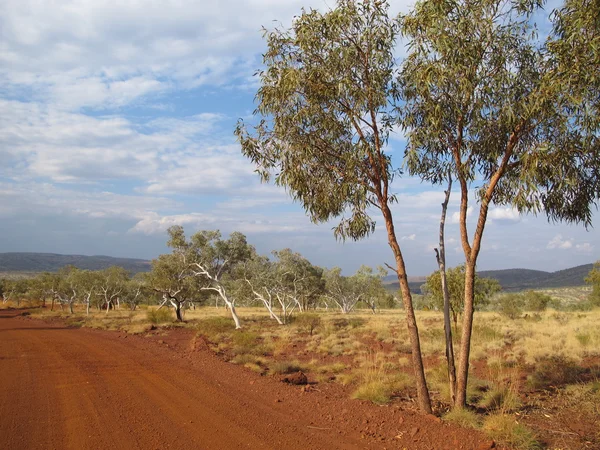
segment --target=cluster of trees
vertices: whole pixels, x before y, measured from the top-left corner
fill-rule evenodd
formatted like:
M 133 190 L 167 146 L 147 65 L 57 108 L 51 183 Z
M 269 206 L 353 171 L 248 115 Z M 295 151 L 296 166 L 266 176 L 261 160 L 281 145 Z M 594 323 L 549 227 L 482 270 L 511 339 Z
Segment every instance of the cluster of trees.
M 438 255 L 442 283 L 445 287 L 444 220 L 453 181 L 459 186 L 460 206 L 459 228 L 464 258 L 464 303 L 458 364 L 455 370 L 450 325 L 449 296 L 445 288 L 444 312 L 450 387 L 457 409 L 466 405 L 471 336 L 476 299 L 476 269 L 489 209 L 493 205 L 511 206 L 520 212 L 545 213 L 550 220 L 591 224 L 593 207 L 600 197 L 600 51 L 600 3 L 595 0 L 568 0 L 549 16 L 552 26 L 546 38 L 538 38 L 534 20 L 544 15 L 543 0 L 424 0 L 417 2 L 409 14 L 390 17 L 386 0 L 338 0 L 336 8 L 326 12 L 303 10 L 289 29 L 265 30 L 266 45 L 257 96 L 256 123 L 249 127 L 241 120 L 235 130 L 244 154 L 253 161 L 263 180 L 285 186 L 316 223 L 342 217 L 334 231 L 337 238 L 361 239 L 376 230 L 370 213 L 373 208 L 382 216 L 400 284 L 410 338 L 420 409 L 432 412 L 413 304 L 406 272 L 406 263 L 397 237 L 390 204 L 396 200 L 390 183 L 406 172 L 433 184 L 447 186 L 441 221 Z M 408 138 L 403 165 L 396 165 L 387 145 L 390 134 L 400 127 Z M 408 42 L 407 57 L 397 61 L 396 41 L 400 35 Z M 470 234 L 467 219 L 473 192 L 476 196 L 475 227 Z
M 21 300 L 26 299 L 43 302 L 44 307 L 48 298 L 51 302 L 51 310 L 57 303 L 62 310 L 67 306 L 72 314 L 74 305 L 78 303 L 85 305 L 87 314 L 91 308 L 106 309 L 107 313 L 112 308 L 120 308 L 122 303 L 133 311 L 148 293 L 148 289 L 144 274 L 139 274 L 133 277 L 122 267 L 114 266 L 100 271 L 82 270 L 72 266 L 66 266 L 55 273 L 45 272 L 34 278 L 6 279 L 0 280 L 0 289 L 4 303 L 13 300 L 18 306 Z
M 223 303 L 230 311 L 236 327 L 241 328 L 241 321 L 236 311 L 236 304 L 264 306 L 279 324 L 286 324 L 293 312 L 301 312 L 318 307 L 337 309 L 348 314 L 358 306 L 367 307 L 374 312 L 380 307 L 394 307 L 394 296 L 385 289 L 383 279 L 388 273 L 380 267 L 377 271 L 363 265 L 353 276 L 343 276 L 340 268 L 325 269 L 314 265 L 300 254 L 288 249 L 272 252 L 272 258 L 259 255 L 243 234 L 235 232 L 224 240 L 219 231 L 200 231 L 187 239 L 181 226 L 175 226 L 168 229 L 171 253 L 161 255 L 151 263 L 151 272 L 137 274 L 131 278 L 125 269 L 115 266 L 99 271 L 81 270 L 70 265 L 53 274 L 46 272 L 32 279 L 0 280 L 0 291 L 5 303 L 12 300 L 18 304 L 22 299 L 43 300 L 50 299 L 52 310 L 57 303 L 63 310 L 66 306 L 72 314 L 75 303 L 85 305 L 88 315 L 90 308 L 105 309 L 119 308 L 123 304 L 133 311 L 142 302 L 158 302 L 161 306 L 173 306 L 178 321 L 183 320 L 185 309 L 214 300 L 216 305 Z
M 393 306 L 393 296 L 387 292 L 383 284 L 383 278 L 388 274 L 383 268 L 375 272 L 369 267 L 361 267 L 357 273 L 351 276 L 342 276 L 340 268 L 326 269 L 315 266 L 300 254 L 288 249 L 272 252 L 272 258 L 259 255 L 242 233 L 234 232 L 227 239 L 223 239 L 219 231 L 199 231 L 187 239 L 182 226 L 173 226 L 168 230 L 169 238 L 168 244 L 173 251 L 152 261 L 152 269 L 147 278 L 148 286 L 163 297 L 163 303 L 170 302 L 175 309 L 178 320 L 182 320 L 182 315 L 186 304 L 194 300 L 206 300 L 211 294 L 217 302 L 222 302 L 229 309 L 237 329 L 242 326 L 235 306 L 241 302 L 245 305 L 256 304 L 264 306 L 272 318 L 280 324 L 285 324 L 294 311 L 302 312 L 320 306 L 327 308 L 338 308 L 344 313 L 350 312 L 361 302 L 374 311 L 379 306 Z

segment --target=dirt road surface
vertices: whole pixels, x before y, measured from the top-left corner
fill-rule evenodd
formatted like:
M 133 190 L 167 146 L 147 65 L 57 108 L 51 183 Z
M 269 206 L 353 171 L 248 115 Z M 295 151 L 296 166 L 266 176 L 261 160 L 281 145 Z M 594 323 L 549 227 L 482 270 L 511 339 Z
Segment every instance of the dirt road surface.
M 20 311 L 0 311 L 0 449 L 261 449 L 326 449 L 349 448 L 470 449 L 485 448 L 487 442 L 478 434 L 393 408 L 380 408 L 320 390 L 304 392 L 300 387 L 287 385 L 223 361 L 197 344 L 191 333 L 181 333 L 174 343 L 116 332 L 69 328 L 59 323 L 51 323 L 20 316 Z

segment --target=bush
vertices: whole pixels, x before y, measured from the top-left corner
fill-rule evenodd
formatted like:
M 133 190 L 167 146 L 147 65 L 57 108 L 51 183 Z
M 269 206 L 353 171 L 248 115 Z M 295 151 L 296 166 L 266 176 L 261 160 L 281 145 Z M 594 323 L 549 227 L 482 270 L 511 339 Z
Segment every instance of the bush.
M 161 309 L 148 309 L 146 313 L 147 319 L 153 324 L 159 324 L 163 323 L 172 322 L 173 317 L 170 311 L 166 307 Z
M 310 334 L 311 337 L 314 332 L 321 324 L 321 318 L 318 314 L 312 313 L 305 313 L 296 317 L 294 322 L 299 329 Z
M 537 441 L 532 431 L 525 426 L 517 422 L 513 416 L 502 414 L 496 414 L 486 418 L 483 425 L 483 429 L 493 440 L 498 441 L 517 450 L 536 450 L 542 448 L 541 444 Z
M 302 371 L 302 367 L 300 366 L 298 362 L 280 361 L 273 361 L 269 366 L 269 370 L 272 374 L 276 374 L 280 375 L 289 374 L 297 372 Z
M 520 408 L 521 402 L 516 392 L 508 387 L 495 387 L 484 393 L 484 394 L 478 405 L 487 410 L 500 410 L 503 412 L 511 412 Z
M 524 302 L 522 296 L 517 294 L 509 294 L 503 296 L 499 298 L 498 303 L 498 312 L 503 315 L 513 320 L 521 316 Z
M 357 317 L 353 318 L 348 319 L 348 323 L 350 327 L 354 329 L 362 326 L 365 324 L 365 320 L 361 318 Z
M 463 427 L 470 428 L 479 428 L 480 424 L 480 417 L 474 412 L 468 409 L 458 408 L 460 409 L 454 409 L 443 416 L 445 421 L 451 422 Z
M 574 361 L 563 356 L 554 356 L 540 360 L 537 364 L 535 370 L 528 378 L 528 383 L 531 388 L 536 389 L 544 389 L 552 387 L 559 387 L 568 384 L 577 383 L 585 371 L 582 367 L 578 366 Z
M 233 331 L 234 327 L 231 319 L 223 317 L 211 317 L 200 321 L 197 326 L 197 330 L 202 334 L 210 338 L 222 333 Z
M 548 306 L 553 299 L 548 295 L 530 290 L 524 294 L 524 298 L 525 308 L 529 311 L 533 311 L 540 312 L 546 310 Z

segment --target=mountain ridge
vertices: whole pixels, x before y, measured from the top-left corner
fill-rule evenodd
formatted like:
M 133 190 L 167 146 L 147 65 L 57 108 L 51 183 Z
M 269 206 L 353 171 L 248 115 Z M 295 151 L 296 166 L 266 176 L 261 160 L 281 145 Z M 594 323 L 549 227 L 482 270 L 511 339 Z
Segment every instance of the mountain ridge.
M 585 278 L 593 267 L 593 263 L 589 263 L 553 272 L 544 271 L 521 268 L 494 270 L 477 271 L 478 276 L 485 278 L 492 278 L 498 280 L 504 291 L 509 292 L 514 292 L 531 289 L 544 289 L 551 288 L 581 286 L 585 284 Z M 420 287 L 425 281 L 426 277 L 409 277 L 409 285 L 412 292 L 417 294 L 421 293 Z M 386 283 L 386 287 L 391 290 L 398 290 L 398 282 Z M 396 279 L 393 275 L 385 279 L 387 280 Z
M 72 255 L 53 253 L 19 252 L 8 252 L 4 253 L 0 253 L 0 272 L 26 272 L 30 273 L 43 272 L 55 272 L 67 265 L 72 265 L 80 269 L 93 270 L 101 270 L 113 266 L 120 266 L 133 273 L 146 272 L 150 270 L 150 261 L 142 259 L 113 257 L 104 255 Z

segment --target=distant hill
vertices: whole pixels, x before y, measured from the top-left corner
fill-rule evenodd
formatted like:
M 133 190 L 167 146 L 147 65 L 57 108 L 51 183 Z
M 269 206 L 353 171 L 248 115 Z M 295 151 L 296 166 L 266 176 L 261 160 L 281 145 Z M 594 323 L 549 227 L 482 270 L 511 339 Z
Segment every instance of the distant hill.
M 587 264 L 554 272 L 549 272 L 525 269 L 513 269 L 482 271 L 477 274 L 485 278 L 493 278 L 498 280 L 504 291 L 513 292 L 531 289 L 541 289 L 565 287 L 581 286 L 585 284 L 584 280 L 592 268 L 594 264 Z M 425 277 L 415 277 L 409 280 L 409 285 L 412 293 L 421 294 L 420 286 L 425 282 Z M 392 283 L 386 283 L 386 287 L 390 290 L 397 290 L 399 285 L 397 281 Z
M 47 271 L 54 272 L 67 265 L 72 265 L 80 269 L 95 270 L 101 270 L 113 266 L 120 266 L 133 273 L 146 272 L 150 270 L 150 261 L 140 259 L 126 258 L 118 258 L 106 256 L 101 256 L 67 255 L 47 253 L 26 253 L 13 252 L 9 253 L 0 253 L 0 272 L 20 272 L 35 273 Z
M 485 271 L 479 272 L 480 276 L 488 278 L 494 278 L 498 280 L 505 291 L 518 291 L 530 289 L 536 289 L 566 287 L 581 286 L 585 284 L 584 279 L 593 268 L 593 264 L 586 264 L 554 272 L 547 272 L 523 269 L 514 269 L 491 271 Z

